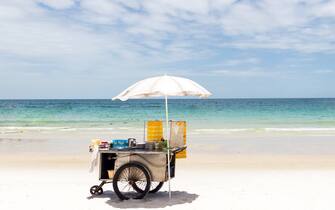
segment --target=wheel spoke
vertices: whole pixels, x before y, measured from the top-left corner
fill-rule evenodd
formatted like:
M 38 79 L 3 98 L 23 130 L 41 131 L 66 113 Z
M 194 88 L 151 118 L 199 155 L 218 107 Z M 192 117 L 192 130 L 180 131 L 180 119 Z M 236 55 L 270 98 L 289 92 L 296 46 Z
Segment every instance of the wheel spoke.
M 131 185 L 129 183 L 128 187 L 129 185 L 128 189 L 128 191 L 129 193 L 131 189 Z
M 126 184 L 122 189 L 121 191 L 122 191 L 130 184 Z
M 136 171 L 136 176 L 137 178 L 141 177 L 142 174 L 143 176 L 142 170 L 141 172 L 138 168 Z
M 136 186 L 142 190 L 144 190 L 147 184 L 146 182 L 142 181 L 138 181 L 137 183 L 136 181 Z
M 135 199 L 143 198 L 150 189 L 151 188 L 147 185 L 150 185 L 150 176 L 146 169 L 139 165 L 135 163 L 130 163 L 120 167 L 117 171 L 114 177 L 113 184 L 114 190 L 118 196 L 122 199 L 134 198 Z

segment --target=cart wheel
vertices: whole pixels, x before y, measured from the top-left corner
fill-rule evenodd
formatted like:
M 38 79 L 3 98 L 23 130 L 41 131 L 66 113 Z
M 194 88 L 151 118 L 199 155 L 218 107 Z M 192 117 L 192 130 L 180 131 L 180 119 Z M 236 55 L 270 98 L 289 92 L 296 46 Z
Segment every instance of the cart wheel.
M 158 192 L 161 188 L 163 186 L 164 182 L 151 182 L 151 185 L 149 193 L 154 193 Z M 138 187 L 136 186 L 138 185 L 134 184 L 133 187 L 135 190 L 141 192 L 142 190 Z
M 148 171 L 142 164 L 136 163 L 127 163 L 119 168 L 116 172 L 113 178 L 113 186 L 114 190 L 118 197 L 122 200 L 127 200 L 131 198 L 134 199 L 140 199 L 142 198 L 149 192 L 151 183 L 150 178 L 149 172 Z M 136 185 L 142 191 L 139 191 L 135 190 L 133 186 Z
M 99 195 L 103 194 L 103 189 L 97 185 L 95 185 L 90 188 L 90 193 L 93 195 Z

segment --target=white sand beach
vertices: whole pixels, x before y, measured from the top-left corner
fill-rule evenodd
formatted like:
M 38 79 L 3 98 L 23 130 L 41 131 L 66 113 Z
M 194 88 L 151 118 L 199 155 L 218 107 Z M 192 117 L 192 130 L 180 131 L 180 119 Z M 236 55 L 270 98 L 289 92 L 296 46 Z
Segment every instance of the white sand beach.
M 25 169 L 1 168 L 1 192 L 0 205 L 1 209 L 111 209 L 115 208 L 130 209 L 150 209 L 166 207 L 168 209 L 232 209 L 290 209 L 294 210 L 305 209 L 334 209 L 333 196 L 335 189 L 334 170 L 259 170 L 253 169 L 243 170 L 201 169 L 197 170 L 179 166 L 177 177 L 172 182 L 173 196 L 170 202 L 166 191 L 166 186 L 156 194 L 147 196 L 144 200 L 119 201 L 113 192 L 111 185 L 104 186 L 105 194 L 93 198 L 88 192 L 89 186 L 97 183 L 96 176 L 89 175 L 85 169 L 79 168 L 66 168 L 58 167 Z
M 99 183 L 97 174 L 88 172 L 89 154 L 87 150 L 89 139 L 98 136 L 105 137 L 115 135 L 109 131 L 29 131 L 25 130 L 20 132 L 1 132 L 0 137 L 1 150 L 0 165 L 0 209 L 111 209 L 115 208 L 130 209 L 162 208 L 171 209 L 262 209 L 299 210 L 320 209 L 324 210 L 334 209 L 335 205 L 332 198 L 335 191 L 335 144 L 333 140 L 335 135 L 328 135 L 299 133 L 289 133 L 229 134 L 202 134 L 192 133 L 188 136 L 189 141 L 188 158 L 177 161 L 176 177 L 172 181 L 172 201 L 168 199 L 166 184 L 158 194 L 149 195 L 143 200 L 120 201 L 113 192 L 112 185 L 104 185 L 104 195 L 92 197 L 88 191 L 91 186 Z

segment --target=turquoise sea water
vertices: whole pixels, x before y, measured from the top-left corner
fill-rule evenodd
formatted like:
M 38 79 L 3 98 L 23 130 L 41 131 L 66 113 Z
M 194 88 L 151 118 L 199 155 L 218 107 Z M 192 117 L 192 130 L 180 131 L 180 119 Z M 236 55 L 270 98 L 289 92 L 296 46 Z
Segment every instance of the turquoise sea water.
M 335 99 L 169 99 L 169 106 L 170 119 L 179 120 L 186 120 L 191 128 L 198 129 L 230 129 L 253 128 L 257 129 L 268 128 L 287 128 L 298 129 L 335 128 Z M 145 99 L 143 100 L 130 100 L 125 102 L 106 100 L 0 100 L 0 127 L 36 127 L 99 128 L 142 127 L 145 120 L 152 119 L 164 119 L 165 115 L 164 101 L 160 99 Z

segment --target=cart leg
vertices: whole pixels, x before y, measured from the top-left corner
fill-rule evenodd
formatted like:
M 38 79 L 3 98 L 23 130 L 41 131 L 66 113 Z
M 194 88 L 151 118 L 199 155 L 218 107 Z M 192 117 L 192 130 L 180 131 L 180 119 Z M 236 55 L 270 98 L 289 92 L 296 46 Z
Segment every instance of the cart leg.
M 102 181 L 99 186 L 99 188 L 103 188 L 102 187 L 106 182 L 107 181 Z

